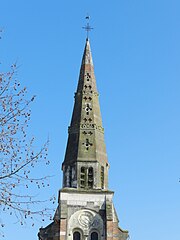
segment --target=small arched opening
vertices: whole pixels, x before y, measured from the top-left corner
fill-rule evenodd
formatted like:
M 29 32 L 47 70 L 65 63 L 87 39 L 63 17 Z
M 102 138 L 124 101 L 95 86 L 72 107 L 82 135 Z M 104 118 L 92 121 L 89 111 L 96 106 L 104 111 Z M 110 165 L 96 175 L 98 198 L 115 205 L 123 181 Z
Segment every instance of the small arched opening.
M 93 169 L 91 166 L 88 170 L 88 188 L 92 189 L 93 187 L 93 177 L 94 179 L 93 173 Z
M 91 239 L 89 240 L 98 240 L 98 233 L 96 232 L 92 232 L 91 235 Z
M 75 231 L 73 234 L 73 240 L 81 240 L 81 235 L 79 231 Z
M 80 180 L 80 186 L 81 188 L 85 188 L 86 180 L 86 174 L 85 167 L 81 167 Z

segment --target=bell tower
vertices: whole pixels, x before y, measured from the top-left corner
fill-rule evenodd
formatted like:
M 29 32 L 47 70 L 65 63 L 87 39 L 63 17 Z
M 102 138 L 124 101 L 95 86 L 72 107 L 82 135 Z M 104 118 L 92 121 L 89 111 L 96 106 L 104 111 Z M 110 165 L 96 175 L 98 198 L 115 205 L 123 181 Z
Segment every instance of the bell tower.
M 41 228 L 38 234 L 39 240 L 126 240 L 128 237 L 128 232 L 121 229 L 118 225 L 119 221 L 113 203 L 113 191 L 108 190 L 108 173 L 109 167 L 104 139 L 104 129 L 102 125 L 102 121 L 99 102 L 99 95 L 97 89 L 89 38 L 87 37 L 82 60 L 77 89 L 75 96 L 75 102 L 71 122 L 68 131 L 68 139 L 64 161 L 62 164 L 63 178 L 63 186 L 59 193 L 58 206 L 52 223 L 45 228 Z
M 69 134 L 66 152 L 64 161 L 62 165 L 63 173 L 64 174 L 63 187 L 68 187 L 83 190 L 108 190 L 108 170 L 109 166 L 108 164 L 105 144 L 104 139 L 104 130 L 102 124 L 99 102 L 99 95 L 97 91 L 96 83 L 92 58 L 89 39 L 86 39 L 86 43 L 82 60 L 78 85 L 75 95 L 75 103 L 71 123 L 69 129 Z

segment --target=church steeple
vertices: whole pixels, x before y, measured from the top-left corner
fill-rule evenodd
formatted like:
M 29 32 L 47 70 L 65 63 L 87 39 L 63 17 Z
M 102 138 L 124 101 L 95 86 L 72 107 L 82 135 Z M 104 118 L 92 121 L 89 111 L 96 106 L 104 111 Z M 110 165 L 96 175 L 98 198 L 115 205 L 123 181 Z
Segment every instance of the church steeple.
M 107 189 L 108 185 L 108 164 L 105 144 L 104 139 L 104 130 L 102 124 L 102 120 L 101 116 L 97 89 L 93 63 L 89 39 L 87 38 L 84 50 L 81 66 L 77 90 L 75 94 L 75 100 L 73 112 L 71 122 L 68 133 L 69 134 L 65 157 L 62 167 L 64 176 L 63 187 L 66 187 L 82 189 Z
M 38 235 L 39 240 L 128 240 L 128 232 L 121 229 L 118 225 L 119 221 L 113 203 L 113 192 L 108 189 L 108 164 L 104 138 L 104 130 L 102 124 L 98 95 L 89 39 L 86 39 L 86 43 L 82 60 L 77 90 L 75 94 L 75 102 L 71 122 L 68 131 L 68 141 L 64 161 L 62 165 L 63 173 L 63 188 L 59 190 L 58 205 L 56 212 L 54 216 L 53 222 L 44 228 L 40 228 Z

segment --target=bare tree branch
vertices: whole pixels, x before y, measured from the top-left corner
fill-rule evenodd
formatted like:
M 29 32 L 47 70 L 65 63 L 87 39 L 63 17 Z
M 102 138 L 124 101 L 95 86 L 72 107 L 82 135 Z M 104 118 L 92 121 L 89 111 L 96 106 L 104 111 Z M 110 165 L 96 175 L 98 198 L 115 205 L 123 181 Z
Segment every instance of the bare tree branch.
M 48 141 L 36 152 L 34 145 L 35 138 L 28 139 L 27 134 L 27 130 L 31 116 L 30 104 L 34 101 L 35 97 L 34 95 L 31 99 L 26 99 L 27 93 L 27 89 L 21 86 L 17 79 L 16 68 L 16 64 L 13 64 L 9 72 L 3 73 L 5 72 L 0 73 L 0 210 L 11 215 L 14 214 L 20 224 L 24 225 L 29 217 L 32 222 L 32 226 L 34 223 L 34 216 L 40 216 L 43 221 L 45 216 L 52 218 L 52 209 L 44 207 L 42 207 L 42 203 L 50 202 L 54 203 L 55 199 L 54 196 L 46 200 L 39 200 L 38 196 L 33 194 L 29 189 L 35 186 L 37 189 L 49 186 L 48 176 L 33 176 L 33 169 L 37 164 L 41 163 L 45 165 L 49 165 L 49 160 L 47 159 Z M 0 219 L 1 228 L 5 226 L 3 219 Z

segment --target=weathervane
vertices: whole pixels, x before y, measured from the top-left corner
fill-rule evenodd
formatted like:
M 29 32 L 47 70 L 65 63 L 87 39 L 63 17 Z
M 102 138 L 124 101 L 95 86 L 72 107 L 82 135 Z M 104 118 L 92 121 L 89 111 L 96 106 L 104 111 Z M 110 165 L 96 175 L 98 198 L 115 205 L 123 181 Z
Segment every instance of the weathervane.
M 85 19 L 87 20 L 87 23 L 85 27 L 83 27 L 83 30 L 84 28 L 87 33 L 87 39 L 89 36 L 89 32 L 93 29 L 90 25 L 89 23 L 90 17 L 88 14 Z

